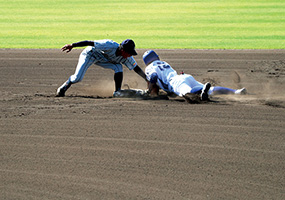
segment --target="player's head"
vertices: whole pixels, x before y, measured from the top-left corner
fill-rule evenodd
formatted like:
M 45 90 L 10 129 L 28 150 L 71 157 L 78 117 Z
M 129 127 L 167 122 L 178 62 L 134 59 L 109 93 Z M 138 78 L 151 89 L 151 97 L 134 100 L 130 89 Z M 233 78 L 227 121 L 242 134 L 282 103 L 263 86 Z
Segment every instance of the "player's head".
M 137 55 L 137 52 L 135 50 L 135 45 L 134 41 L 130 39 L 127 39 L 123 41 L 120 45 L 124 51 L 125 52 L 129 54 L 130 56 L 135 55 Z
M 146 66 L 147 65 L 148 65 L 154 61 L 159 60 L 160 60 L 158 55 L 152 50 L 150 50 L 146 51 L 143 55 L 143 60 Z

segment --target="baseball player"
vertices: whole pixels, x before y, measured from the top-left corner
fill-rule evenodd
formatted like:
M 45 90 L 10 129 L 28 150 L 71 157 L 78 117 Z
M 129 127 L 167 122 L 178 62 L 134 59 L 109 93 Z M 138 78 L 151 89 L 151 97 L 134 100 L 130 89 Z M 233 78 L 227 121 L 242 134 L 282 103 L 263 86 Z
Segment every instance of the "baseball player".
M 113 96 L 120 96 L 120 92 L 123 79 L 123 73 L 122 64 L 124 64 L 129 70 L 133 70 L 143 78 L 146 80 L 146 76 L 145 74 L 134 59 L 133 56 L 138 54 L 135 50 L 135 44 L 133 40 L 129 39 L 124 40 L 121 44 L 119 44 L 111 40 L 106 39 L 102 40 L 88 41 L 88 40 L 75 43 L 71 44 L 67 44 L 62 47 L 62 51 L 70 52 L 74 47 L 78 47 L 89 46 L 84 49 L 80 55 L 78 63 L 74 74 L 70 76 L 68 80 L 64 84 L 60 86 L 57 90 L 56 96 L 61 97 L 65 96 L 65 93 L 70 86 L 75 83 L 80 82 L 83 78 L 88 68 L 93 64 L 106 68 L 114 70 L 115 92 L 114 90 Z
M 188 74 L 182 74 L 178 75 L 176 71 L 166 62 L 160 60 L 158 55 L 152 50 L 148 50 L 143 55 L 143 59 L 146 66 L 147 66 L 145 70 L 146 75 L 148 83 L 148 88 L 151 95 L 158 95 L 158 87 L 162 89 L 168 93 L 174 93 L 179 96 L 183 97 L 189 102 L 188 94 L 200 94 L 200 101 L 205 101 L 209 99 L 208 95 L 217 94 L 246 94 L 246 89 L 244 88 L 237 90 L 219 86 L 211 87 L 211 85 L 208 81 L 206 84 L 199 83 L 201 82 L 196 81 L 194 77 Z

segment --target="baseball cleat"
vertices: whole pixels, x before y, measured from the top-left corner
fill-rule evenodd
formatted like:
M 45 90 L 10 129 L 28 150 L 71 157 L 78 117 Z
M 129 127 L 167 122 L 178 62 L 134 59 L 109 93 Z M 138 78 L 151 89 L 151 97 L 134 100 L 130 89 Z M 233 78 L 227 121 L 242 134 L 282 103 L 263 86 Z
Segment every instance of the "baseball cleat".
M 211 85 L 208 81 L 204 86 L 203 88 L 200 96 L 202 101 L 210 100 L 209 99 L 208 92 L 211 86 Z
M 236 89 L 235 94 L 243 95 L 247 94 L 247 92 L 246 88 L 242 88 L 237 90 Z
M 65 95 L 65 90 L 63 88 L 59 87 L 57 90 L 56 97 L 64 97 Z
M 119 90 L 118 91 L 114 91 L 113 96 L 114 97 L 120 97 L 124 96 L 122 92 Z
M 68 82 L 66 82 L 61 86 L 57 89 L 56 97 L 64 97 L 65 95 L 65 93 L 67 90 L 71 85 L 71 83 L 67 81 Z

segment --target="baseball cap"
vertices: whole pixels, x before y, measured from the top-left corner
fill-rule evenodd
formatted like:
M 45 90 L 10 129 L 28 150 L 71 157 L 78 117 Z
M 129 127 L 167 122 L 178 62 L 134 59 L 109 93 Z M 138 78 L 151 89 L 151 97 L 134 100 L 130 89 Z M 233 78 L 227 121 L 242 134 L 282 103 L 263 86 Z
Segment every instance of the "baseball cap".
M 134 41 L 130 39 L 125 39 L 127 40 L 124 40 L 121 44 L 125 52 L 126 52 L 132 55 L 137 55 L 137 52 L 135 50 L 135 45 Z

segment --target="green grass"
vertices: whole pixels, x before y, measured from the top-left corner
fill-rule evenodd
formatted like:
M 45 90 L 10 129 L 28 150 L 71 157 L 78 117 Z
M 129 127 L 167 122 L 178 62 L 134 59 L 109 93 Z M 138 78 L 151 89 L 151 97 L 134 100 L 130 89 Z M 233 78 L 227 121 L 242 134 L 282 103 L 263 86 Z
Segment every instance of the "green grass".
M 134 39 L 137 48 L 150 48 L 175 49 L 179 48 L 196 49 L 285 49 L 285 0 L 206 0 L 202 1 L 186 0 L 112 0 L 71 0 L 67 1 L 63 0 L 0 0 L 0 48 L 59 48 L 65 44 L 83 40 L 112 39 L 119 42 L 127 38 Z

